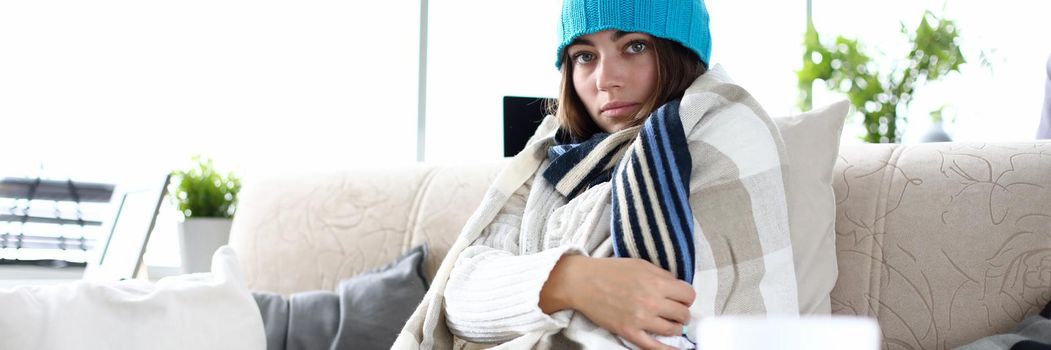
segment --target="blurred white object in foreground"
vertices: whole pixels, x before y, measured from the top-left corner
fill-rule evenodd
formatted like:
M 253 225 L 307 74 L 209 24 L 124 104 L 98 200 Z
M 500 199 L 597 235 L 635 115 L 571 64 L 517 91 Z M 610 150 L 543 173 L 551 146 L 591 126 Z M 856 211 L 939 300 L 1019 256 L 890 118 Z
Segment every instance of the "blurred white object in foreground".
M 868 350 L 878 350 L 880 346 L 879 327 L 875 319 L 844 316 L 815 316 L 807 317 L 785 316 L 755 317 L 735 316 L 709 318 L 700 322 L 698 337 L 698 348 L 702 350 L 722 350 L 795 349 L 820 350 L 843 349 Z

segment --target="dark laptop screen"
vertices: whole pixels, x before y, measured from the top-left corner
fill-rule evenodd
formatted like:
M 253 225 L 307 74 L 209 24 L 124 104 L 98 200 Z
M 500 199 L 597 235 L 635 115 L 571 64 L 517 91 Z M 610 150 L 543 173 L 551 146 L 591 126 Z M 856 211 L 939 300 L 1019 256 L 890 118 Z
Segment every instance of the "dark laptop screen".
M 532 97 L 505 96 L 503 99 L 504 149 L 504 156 L 509 157 L 515 155 L 524 148 L 526 143 L 538 127 L 546 114 L 546 107 L 548 98 Z

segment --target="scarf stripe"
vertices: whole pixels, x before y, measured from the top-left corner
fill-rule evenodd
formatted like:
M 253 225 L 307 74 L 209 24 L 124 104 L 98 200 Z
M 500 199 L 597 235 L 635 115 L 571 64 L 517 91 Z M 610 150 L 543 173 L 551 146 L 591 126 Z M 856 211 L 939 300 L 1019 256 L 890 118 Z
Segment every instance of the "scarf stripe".
M 693 217 L 689 202 L 688 188 L 692 162 L 678 109 L 680 101 L 672 101 L 653 112 L 641 126 L 623 130 L 614 134 L 597 134 L 583 143 L 554 145 L 548 153 L 551 164 L 544 174 L 560 193 L 571 198 L 597 183 L 611 181 L 611 230 L 614 252 L 617 256 L 644 259 L 673 273 L 677 278 L 692 283 L 694 270 Z
M 637 220 L 639 224 L 639 229 L 631 232 L 637 239 L 641 238 L 647 253 L 648 259 L 643 258 L 659 266 L 666 266 L 667 257 L 663 250 L 656 248 L 663 246 L 659 240 L 659 237 L 648 233 L 654 233 L 656 230 L 655 214 L 651 208 L 643 202 L 641 206 L 628 206 L 629 212 L 637 212 L 641 214 L 642 218 Z M 649 196 L 640 192 L 647 190 L 640 183 L 640 179 L 647 179 L 640 166 L 640 160 L 634 152 L 630 154 L 630 160 L 628 174 L 628 181 L 631 197 L 625 199 L 630 203 L 637 203 L 641 200 Z M 614 198 L 613 203 L 618 203 Z
M 623 146 L 631 141 L 630 131 L 637 131 L 639 127 L 633 127 L 612 135 L 600 133 L 581 143 L 556 145 L 548 150 L 548 157 L 552 162 L 543 175 L 562 194 L 571 199 L 590 186 L 610 180 L 610 170 L 622 156 L 624 151 Z M 602 167 L 596 167 L 595 164 L 602 164 Z
M 599 161 L 599 164 L 606 164 L 606 166 L 593 168 L 584 178 L 588 179 L 592 179 L 596 180 L 591 182 L 581 181 L 575 186 L 570 193 L 569 197 L 574 197 L 581 192 L 595 183 L 605 182 L 610 180 L 611 176 L 610 168 L 614 165 L 619 158 L 615 158 L 622 153 L 618 152 L 614 152 L 608 154 Z
M 648 200 L 623 203 L 629 205 L 637 206 L 641 205 L 649 211 L 651 204 L 657 207 L 658 213 L 661 217 L 660 224 L 650 225 L 654 229 L 651 235 L 665 245 L 669 245 L 673 242 L 670 236 L 674 234 L 668 229 L 674 229 L 678 221 L 676 212 L 667 207 L 668 201 L 661 198 L 658 193 L 667 195 L 667 184 L 661 171 L 663 165 L 661 161 L 662 156 L 659 152 L 660 148 L 649 145 L 645 142 L 640 142 L 639 144 L 643 158 L 647 160 L 645 168 L 654 170 L 647 177 Z M 666 261 L 653 262 L 675 273 L 679 276 L 686 276 L 685 271 L 679 269 L 681 264 L 671 264 Z M 676 255 L 673 260 L 682 261 L 682 256 Z M 674 253 L 675 249 L 664 248 L 666 252 Z M 643 141 L 652 141 L 653 137 L 644 137 Z M 642 173 L 641 166 L 636 172 Z M 646 130 L 651 125 L 647 124 Z
M 670 134 L 666 124 L 672 124 L 674 130 L 679 132 L 683 146 L 685 146 L 685 136 L 679 118 L 667 118 L 667 122 L 646 123 L 643 134 L 652 152 L 646 152 L 646 156 L 654 158 L 657 164 L 653 168 L 657 174 L 661 196 L 656 202 L 663 204 L 663 208 L 673 226 L 676 243 L 681 247 L 687 248 L 680 252 L 681 256 L 677 257 L 683 261 L 692 261 L 693 245 L 688 243 L 693 234 L 692 227 L 686 220 L 693 217 L 687 215 L 689 208 L 687 190 L 680 178 L 681 173 L 689 173 L 691 169 L 684 169 L 678 165 L 682 161 L 677 162 L 676 158 L 683 158 L 682 152 L 690 160 L 687 147 L 677 147 L 678 152 L 673 152 L 671 145 L 675 136 Z M 692 281 L 692 270 L 690 271 L 680 271 L 682 276 L 687 276 Z M 674 114 L 678 115 L 677 108 L 673 108 Z M 674 190 L 677 198 L 671 197 Z M 666 115 L 658 115 L 658 119 Z
M 612 238 L 617 239 L 618 236 L 622 237 L 626 235 L 630 235 L 634 242 L 632 248 L 638 255 L 617 254 L 618 257 L 631 256 L 650 261 L 652 257 L 646 237 L 643 237 L 643 231 L 639 218 L 639 214 L 644 214 L 630 207 L 625 206 L 625 210 L 629 213 L 625 231 L 618 234 L 614 234 Z M 630 201 L 636 196 L 633 192 L 638 189 L 633 186 L 626 186 L 625 194 L 625 198 Z M 633 183 L 632 174 L 626 170 L 623 175 L 623 179 L 622 186 Z M 616 214 L 618 208 L 614 206 L 611 211 Z M 616 231 L 611 229 L 611 233 Z
M 635 242 L 631 234 L 626 235 L 613 235 L 612 237 L 614 252 L 615 256 L 639 256 L 638 250 L 634 250 Z M 631 232 L 628 227 L 628 223 L 619 218 L 628 217 L 627 206 L 621 206 L 618 208 L 611 208 L 611 212 L 616 213 L 620 212 L 620 215 L 611 215 L 611 231 L 615 230 L 619 228 L 622 232 Z M 626 195 L 622 186 L 619 185 L 622 181 L 612 181 L 611 186 L 611 195 L 617 195 L 622 198 Z M 622 171 L 618 170 L 616 176 L 623 177 L 627 175 Z M 621 164 L 618 169 L 622 169 L 625 164 Z

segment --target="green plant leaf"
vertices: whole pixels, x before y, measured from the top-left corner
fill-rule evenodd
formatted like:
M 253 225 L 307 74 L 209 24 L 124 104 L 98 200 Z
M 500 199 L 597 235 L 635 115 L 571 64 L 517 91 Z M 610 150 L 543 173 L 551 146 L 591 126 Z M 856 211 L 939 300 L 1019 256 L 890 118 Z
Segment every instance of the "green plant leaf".
M 223 176 L 215 170 L 213 161 L 209 158 L 203 160 L 199 155 L 192 158 L 196 166 L 190 169 L 172 171 L 172 182 L 169 192 L 169 197 L 180 211 L 186 218 L 197 217 L 209 217 L 232 218 L 236 210 L 237 195 L 241 187 L 241 180 L 231 172 Z
M 800 91 L 799 106 L 804 111 L 812 108 L 812 86 L 815 81 L 824 80 L 829 89 L 846 93 L 852 105 L 865 116 L 862 121 L 866 131 L 863 141 L 876 143 L 897 142 L 902 132 L 899 122 L 907 124 L 907 118 L 898 112 L 906 110 L 917 87 L 926 82 L 937 80 L 959 69 L 966 61 L 958 44 L 960 33 L 954 22 L 940 17 L 929 11 L 925 11 L 916 29 L 911 31 L 902 23 L 902 32 L 913 45 L 908 55 L 902 59 L 901 70 L 884 73 L 878 71 L 872 64 L 872 60 L 857 40 L 838 36 L 831 46 L 823 45 L 813 23 L 809 23 L 804 38 L 803 66 L 797 73 Z

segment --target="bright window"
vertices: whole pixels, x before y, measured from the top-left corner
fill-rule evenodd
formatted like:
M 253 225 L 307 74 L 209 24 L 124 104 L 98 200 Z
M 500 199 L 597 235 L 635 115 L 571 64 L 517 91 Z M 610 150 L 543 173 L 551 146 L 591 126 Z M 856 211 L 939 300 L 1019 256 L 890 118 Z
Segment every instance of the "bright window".
M 407 0 L 369 2 L 339 1 L 233 1 L 229 0 L 151 1 L 67 1 L 0 2 L 0 129 L 4 142 L 4 161 L 0 163 L 0 175 L 36 175 L 42 163 L 45 175 L 111 181 L 187 164 L 192 153 L 212 155 L 218 163 L 248 172 L 349 166 L 415 160 L 415 140 L 419 21 L 419 1 Z

